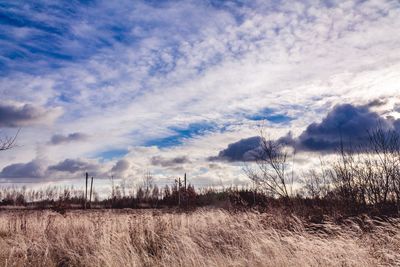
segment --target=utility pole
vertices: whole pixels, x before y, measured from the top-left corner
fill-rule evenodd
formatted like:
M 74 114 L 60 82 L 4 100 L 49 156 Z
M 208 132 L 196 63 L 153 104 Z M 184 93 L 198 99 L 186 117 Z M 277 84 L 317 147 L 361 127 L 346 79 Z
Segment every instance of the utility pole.
M 181 202 L 181 179 L 179 176 L 178 181 L 178 205 L 180 208 Z
M 88 180 L 88 173 L 87 171 L 85 176 L 86 178 L 85 194 L 85 196 L 84 209 L 86 209 L 87 205 L 87 194 Z
M 112 188 L 110 189 L 112 189 L 111 196 L 111 202 L 110 209 L 112 209 L 114 205 L 114 193 L 115 195 L 114 188 L 114 183 L 113 174 L 111 177 L 111 184 Z
M 189 197 L 187 191 L 187 176 L 185 172 L 184 177 L 184 183 L 185 191 L 184 195 L 185 194 L 184 196 L 186 201 L 185 201 L 186 203 L 187 208 L 189 205 Z
M 255 181 L 253 181 L 253 205 L 255 205 L 256 201 L 256 188 Z
M 183 200 L 185 204 L 187 201 L 187 192 L 186 188 L 187 190 L 186 177 L 186 173 L 184 173 L 184 185 Z
M 91 177 L 90 193 L 89 200 L 89 205 L 91 209 L 92 194 L 93 181 L 93 177 Z

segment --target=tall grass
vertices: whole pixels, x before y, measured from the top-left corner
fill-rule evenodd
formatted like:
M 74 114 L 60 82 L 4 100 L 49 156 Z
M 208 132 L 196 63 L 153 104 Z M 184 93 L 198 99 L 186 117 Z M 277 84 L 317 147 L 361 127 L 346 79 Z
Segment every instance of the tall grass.
M 231 213 L 220 210 L 200 210 L 190 213 L 169 213 L 157 211 L 104 211 L 75 211 L 62 215 L 49 211 L 3 211 L 0 215 L 0 266 L 361 266 L 400 265 L 400 219 L 390 219 L 386 221 L 373 220 L 367 217 L 360 217 L 346 220 L 339 224 L 327 221 L 323 224 L 311 224 L 293 216 L 286 216 L 278 214 L 249 212 Z

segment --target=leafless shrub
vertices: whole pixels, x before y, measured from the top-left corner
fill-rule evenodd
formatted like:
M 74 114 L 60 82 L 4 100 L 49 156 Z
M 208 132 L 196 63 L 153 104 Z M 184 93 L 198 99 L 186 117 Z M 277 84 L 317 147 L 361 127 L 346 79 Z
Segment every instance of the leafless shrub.
M 400 167 L 400 141 L 399 134 L 394 131 L 385 131 L 381 129 L 377 129 L 369 132 L 369 142 L 354 148 L 347 149 L 342 146 L 339 151 L 336 159 L 331 165 L 331 170 L 330 174 L 336 194 L 355 209 L 361 209 L 371 205 L 376 208 L 382 210 L 386 208 L 391 203 L 395 203 L 399 212 L 400 210 Z
M 244 169 L 247 176 L 254 182 L 257 187 L 273 196 L 283 197 L 281 198 L 289 199 L 291 192 L 291 187 L 293 183 L 293 173 L 290 172 L 290 164 L 293 169 L 293 164 L 288 163 L 289 152 L 282 144 L 262 137 L 260 145 L 260 149 L 258 153 L 254 154 L 255 160 L 255 164 L 247 164 Z M 291 156 L 295 156 L 293 152 Z
M 325 168 L 324 164 L 321 160 L 320 170 L 312 169 L 308 171 L 303 175 L 304 177 L 303 181 L 305 190 L 307 195 L 313 199 L 321 199 L 327 197 L 332 188 L 329 170 Z

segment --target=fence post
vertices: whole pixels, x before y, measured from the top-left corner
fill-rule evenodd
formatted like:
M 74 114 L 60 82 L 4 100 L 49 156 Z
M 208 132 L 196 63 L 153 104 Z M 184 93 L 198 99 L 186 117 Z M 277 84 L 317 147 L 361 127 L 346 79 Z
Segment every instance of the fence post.
M 85 176 L 86 178 L 85 192 L 85 196 L 84 209 L 86 209 L 87 205 L 87 194 L 88 180 L 88 173 L 87 171 Z
M 90 193 L 89 200 L 89 207 L 91 208 L 92 194 L 93 181 L 93 177 L 91 177 Z
M 181 179 L 179 176 L 178 181 L 178 205 L 180 208 L 181 202 Z

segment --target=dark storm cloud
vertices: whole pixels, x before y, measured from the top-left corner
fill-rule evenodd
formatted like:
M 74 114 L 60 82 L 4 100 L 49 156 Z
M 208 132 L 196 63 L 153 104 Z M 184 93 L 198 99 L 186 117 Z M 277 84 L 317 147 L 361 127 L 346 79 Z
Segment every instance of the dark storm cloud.
M 376 99 L 371 101 L 366 105 L 369 107 L 377 107 L 382 106 L 388 103 L 388 99 L 384 98 L 379 98 L 381 99 Z
M 182 156 L 173 158 L 170 159 L 159 156 L 155 156 L 151 158 L 151 164 L 155 166 L 170 167 L 187 163 L 190 163 L 190 161 L 186 156 Z
M 52 136 L 50 143 L 54 145 L 56 145 L 64 143 L 68 143 L 78 141 L 83 141 L 87 139 L 88 137 L 87 135 L 82 133 L 76 132 L 77 133 L 73 133 L 66 135 L 57 134 Z
M 258 136 L 254 136 L 246 139 L 242 139 L 234 143 L 229 144 L 227 148 L 219 152 L 218 156 L 209 158 L 211 161 L 216 160 L 239 161 L 250 161 L 255 160 L 260 151 L 261 147 L 262 138 Z
M 396 103 L 394 106 L 393 110 L 397 112 L 400 112 L 400 103 Z
M 44 166 L 42 165 L 40 161 L 36 160 L 34 160 L 27 163 L 18 163 L 9 165 L 3 168 L 3 169 L 0 174 L 0 177 L 5 178 L 41 178 L 44 176 L 45 170 Z
M 254 136 L 246 139 L 242 139 L 234 143 L 229 144 L 227 148 L 219 152 L 218 156 L 209 158 L 210 161 L 220 161 L 218 160 L 235 162 L 236 161 L 254 161 L 263 157 L 263 150 L 262 145 L 263 141 L 265 141 L 262 137 L 258 136 Z M 290 131 L 287 135 L 282 137 L 275 141 L 278 144 L 284 146 L 295 146 L 296 140 L 292 137 L 292 133 Z
M 129 169 L 130 165 L 130 164 L 127 160 L 123 159 L 119 160 L 112 168 L 111 171 L 114 172 L 120 173 L 125 171 Z
M 48 111 L 41 107 L 34 106 L 30 104 L 26 104 L 21 106 L 8 104 L 0 103 L 0 127 L 18 127 L 27 125 L 34 124 L 45 119 L 50 115 Z
M 88 162 L 77 159 L 64 159 L 66 160 L 62 161 L 55 165 L 50 166 L 48 169 L 54 171 L 67 172 L 71 173 L 75 173 L 79 171 L 85 171 L 94 170 L 98 169 L 96 165 Z
M 276 140 L 277 143 L 286 146 L 290 146 L 295 148 L 299 151 L 312 151 L 324 153 L 334 152 L 343 142 L 343 145 L 361 145 L 369 142 L 368 139 L 369 134 L 368 131 L 379 129 L 386 131 L 395 130 L 400 132 L 400 121 L 390 117 L 384 117 L 375 112 L 371 111 L 369 107 L 384 105 L 384 101 L 381 100 L 377 101 L 373 101 L 366 105 L 358 106 L 347 104 L 336 105 L 320 123 L 315 122 L 311 124 L 301 133 L 299 137 L 294 138 L 290 132 L 286 135 Z M 262 137 L 254 136 L 228 145 L 226 149 L 220 151 L 218 157 L 211 157 L 210 160 L 247 161 L 255 160 L 260 153 L 261 149 L 260 144 Z
M 295 147 L 296 145 L 296 141 L 293 136 L 292 132 L 288 132 L 285 136 L 279 138 L 276 142 L 281 145 L 284 146 L 288 146 Z
M 320 151 L 331 151 L 339 147 L 341 142 L 345 143 L 350 143 L 354 145 L 361 144 L 367 142 L 368 136 L 368 130 L 373 130 L 379 128 L 383 130 L 393 130 L 395 121 L 382 117 L 377 113 L 372 111 L 366 106 L 356 106 L 349 104 L 342 104 L 334 107 L 320 123 L 311 123 L 302 134 L 298 138 L 297 143 L 299 150 Z

